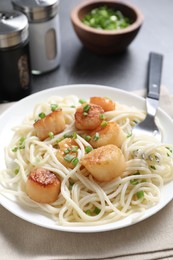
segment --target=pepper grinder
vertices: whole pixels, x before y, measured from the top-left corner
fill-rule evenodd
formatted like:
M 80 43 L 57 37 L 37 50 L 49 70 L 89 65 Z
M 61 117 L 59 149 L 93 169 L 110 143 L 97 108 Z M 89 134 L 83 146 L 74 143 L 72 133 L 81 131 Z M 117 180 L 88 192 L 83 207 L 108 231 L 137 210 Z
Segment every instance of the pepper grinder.
M 28 39 L 28 23 L 27 19 L 25 15 L 19 12 L 15 11 L 7 11 L 3 10 L 5 11 L 0 11 L 0 96 L 1 100 L 8 101 L 16 101 L 30 94 L 31 92 L 31 78 L 30 59 Z

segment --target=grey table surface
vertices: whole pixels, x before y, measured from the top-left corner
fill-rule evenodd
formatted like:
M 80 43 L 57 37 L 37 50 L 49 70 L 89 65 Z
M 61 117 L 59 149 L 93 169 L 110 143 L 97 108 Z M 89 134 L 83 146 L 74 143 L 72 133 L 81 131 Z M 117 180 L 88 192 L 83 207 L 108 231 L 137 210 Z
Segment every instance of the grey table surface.
M 148 57 L 150 51 L 161 53 L 164 55 L 164 62 L 162 78 L 162 82 L 173 94 L 173 77 L 172 73 L 173 59 L 173 32 L 172 34 L 173 17 L 172 13 L 173 7 L 173 0 L 131 0 L 130 2 L 137 5 L 140 8 L 144 15 L 144 23 L 138 35 L 125 52 L 119 55 L 101 56 L 94 54 L 85 49 L 77 37 L 73 29 L 70 19 L 70 13 L 73 7 L 83 0 L 61 0 L 59 9 L 60 15 L 61 38 L 62 54 L 61 65 L 55 70 L 46 74 L 38 76 L 33 76 L 33 93 L 52 87 L 70 84 L 99 84 L 114 87 L 125 90 L 130 91 L 145 88 L 146 86 L 147 67 Z M 0 10 L 12 8 L 11 1 L 9 0 L 0 0 Z

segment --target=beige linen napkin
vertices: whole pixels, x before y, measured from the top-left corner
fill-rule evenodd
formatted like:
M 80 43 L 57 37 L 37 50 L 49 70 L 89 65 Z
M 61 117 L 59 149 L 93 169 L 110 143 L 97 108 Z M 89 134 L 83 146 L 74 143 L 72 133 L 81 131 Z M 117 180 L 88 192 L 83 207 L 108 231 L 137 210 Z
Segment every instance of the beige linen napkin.
M 35 259 L 39 260 L 50 259 L 77 259 L 102 259 L 106 260 L 111 259 L 134 260 L 143 259 L 147 260 L 156 259 L 173 259 L 173 200 L 162 210 L 153 216 L 137 224 L 121 229 L 107 232 L 90 234 L 68 233 L 51 230 L 36 226 L 17 217 L 0 206 L 0 260 L 6 260 Z M 172 105 L 173 97 L 170 96 L 166 88 L 162 88 L 161 100 L 160 104 L 164 110 L 168 112 L 173 117 Z M 0 106 L 0 112 L 5 109 L 12 104 L 4 104 Z M 142 91 L 138 91 L 138 94 L 142 95 Z

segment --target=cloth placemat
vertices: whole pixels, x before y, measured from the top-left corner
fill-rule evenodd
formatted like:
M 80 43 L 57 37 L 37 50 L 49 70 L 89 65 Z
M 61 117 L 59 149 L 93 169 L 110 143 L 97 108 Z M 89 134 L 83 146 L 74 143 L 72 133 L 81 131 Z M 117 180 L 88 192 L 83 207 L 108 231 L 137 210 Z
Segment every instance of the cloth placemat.
M 143 259 L 147 260 L 156 259 L 173 259 L 173 200 L 163 209 L 153 216 L 143 221 L 128 227 L 121 229 L 112 231 L 97 233 L 86 234 L 62 232 L 46 229 L 27 222 L 17 217 L 0 206 L 0 260 L 6 260 L 35 259 L 39 260 L 50 259 L 63 259 L 67 260 L 74 259 L 102 259 L 106 260 L 111 259 L 134 260 Z M 165 87 L 162 87 L 160 105 L 172 118 L 173 116 L 172 104 L 173 98 Z M 13 104 L 10 103 L 0 105 L 0 113 L 1 113 Z M 144 95 L 143 91 L 137 91 L 136 94 L 140 95 Z

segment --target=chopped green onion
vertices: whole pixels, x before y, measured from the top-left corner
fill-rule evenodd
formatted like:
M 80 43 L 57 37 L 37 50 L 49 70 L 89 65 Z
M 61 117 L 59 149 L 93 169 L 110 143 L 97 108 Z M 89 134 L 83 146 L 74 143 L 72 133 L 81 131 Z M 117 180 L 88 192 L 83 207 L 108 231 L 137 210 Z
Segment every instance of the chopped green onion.
M 70 181 L 69 182 L 70 186 L 69 184 L 69 189 L 71 190 L 74 184 L 74 182 Z
M 57 138 L 56 141 L 58 143 L 62 141 L 64 139 L 62 138 Z
M 140 182 L 138 180 L 134 179 L 132 180 L 130 180 L 130 184 L 135 185 L 136 185 Z
M 78 148 L 78 146 L 72 146 L 71 152 L 72 151 L 73 152 L 77 152 Z
M 47 115 L 43 112 L 41 112 L 41 114 L 40 112 L 38 116 L 42 119 Z
M 53 132 L 49 132 L 48 135 L 51 139 L 54 138 L 54 133 Z
M 72 136 L 73 139 L 77 139 L 77 133 L 75 131 Z
M 25 148 L 24 144 L 23 144 L 26 139 L 25 137 L 22 137 L 19 139 L 18 146 L 14 147 L 12 150 L 13 152 L 17 152 L 18 149 L 24 149 Z
M 87 135 L 86 137 L 85 135 L 85 139 L 87 142 L 91 140 L 91 136 Z
M 64 160 L 68 162 L 70 162 L 75 158 L 76 158 L 74 155 L 68 154 L 65 156 L 64 155 Z
M 131 137 L 132 135 L 132 133 L 129 133 L 127 136 L 127 138 Z
M 24 142 L 26 139 L 25 137 L 21 137 L 19 141 L 19 146 L 21 146 Z
M 89 216 L 91 216 L 91 211 L 90 210 L 86 210 L 85 213 Z
M 80 99 L 79 102 L 81 104 L 83 104 L 87 102 L 83 99 Z
M 73 158 L 75 159 L 71 159 L 73 160 L 71 161 L 74 166 L 76 166 L 77 165 L 79 161 L 77 157 Z
M 105 119 L 105 115 L 104 114 L 100 114 L 99 117 L 101 119 Z
M 15 174 L 17 175 L 19 172 L 19 168 L 16 168 L 14 171 Z
M 99 208 L 95 207 L 94 212 L 97 216 L 99 214 L 101 210 Z
M 67 154 L 72 150 L 70 148 L 66 148 L 68 149 L 64 150 L 64 153 Z
M 173 152 L 171 148 L 169 147 L 165 147 L 172 153 Z
M 26 146 L 20 146 L 17 148 L 22 149 L 26 148 L 24 147 Z
M 138 199 L 145 197 L 144 196 L 144 191 L 138 191 L 136 194 Z
M 92 151 L 92 147 L 90 146 L 86 146 L 85 149 L 86 153 L 90 153 L 88 152 Z
M 88 112 L 91 107 L 89 104 L 86 104 L 83 108 L 84 113 L 85 112 Z
M 51 104 L 51 111 L 53 111 L 57 110 L 58 106 L 57 104 Z
M 154 170 L 156 170 L 156 167 L 152 165 L 149 167 Z
M 11 150 L 14 152 L 17 152 L 18 148 L 19 147 L 15 147 Z
M 69 106 L 72 108 L 76 108 L 76 106 L 74 105 Z
M 65 138 L 69 138 L 73 136 L 72 135 L 71 133 L 65 133 L 63 137 Z
M 94 141 L 97 141 L 99 138 L 100 137 L 98 132 L 97 131 L 93 138 Z
M 128 27 L 132 22 L 130 18 L 125 15 L 119 10 L 117 10 L 106 5 L 101 5 L 103 6 L 96 7 L 91 10 L 86 14 L 82 20 L 83 23 L 87 26 L 92 27 L 96 29 L 111 30 L 122 29 Z
M 107 125 L 107 121 L 102 121 L 101 125 L 102 127 L 106 127 Z

